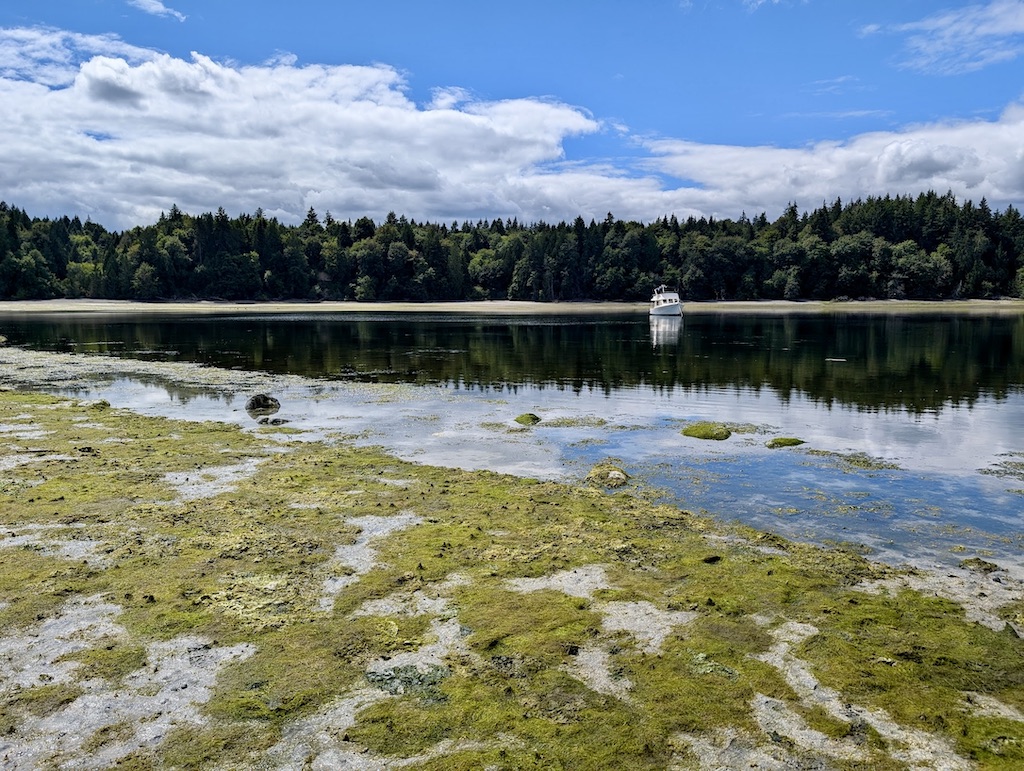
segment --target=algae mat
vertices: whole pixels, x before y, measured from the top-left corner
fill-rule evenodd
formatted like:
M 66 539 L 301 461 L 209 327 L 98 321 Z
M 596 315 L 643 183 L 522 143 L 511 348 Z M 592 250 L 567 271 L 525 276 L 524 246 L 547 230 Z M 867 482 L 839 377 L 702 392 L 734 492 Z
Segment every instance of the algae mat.
M 987 563 L 948 577 L 887 570 L 849 552 L 794 545 L 768 534 L 724 528 L 680 509 L 653 504 L 635 487 L 616 491 L 412 464 L 343 442 L 301 441 L 278 429 L 247 433 L 232 425 L 151 418 L 90 403 L 19 391 L 0 391 L 0 755 L 6 768 L 417 768 L 426 769 L 837 768 L 1016 768 L 1024 762 L 1024 605 L 1015 579 Z

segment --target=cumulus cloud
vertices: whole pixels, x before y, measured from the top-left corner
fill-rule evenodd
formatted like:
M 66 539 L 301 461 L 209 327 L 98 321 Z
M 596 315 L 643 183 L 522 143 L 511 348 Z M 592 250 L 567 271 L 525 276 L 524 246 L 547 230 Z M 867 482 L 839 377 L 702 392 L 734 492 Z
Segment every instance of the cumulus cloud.
M 1020 201 L 1024 192 L 1024 104 L 1011 105 L 996 121 L 975 121 L 917 126 L 894 132 L 870 132 L 843 142 L 824 142 L 801 148 L 745 147 L 706 145 L 670 139 L 648 141 L 647 147 L 657 158 L 650 165 L 675 177 L 693 180 L 696 189 L 676 191 L 677 199 L 699 208 L 708 207 L 728 216 L 723 204 L 753 212 L 781 210 L 783 196 L 811 207 L 839 196 L 846 199 L 886 194 L 915 194 L 929 189 L 978 200 L 985 196 L 991 204 L 1003 206 Z
M 254 67 L 225 64 L 196 53 L 188 60 L 153 52 L 140 53 L 111 38 L 95 40 L 51 30 L 7 30 L 0 38 L 0 97 L 9 108 L 0 113 L 0 130 L 6 138 L 0 164 L 6 199 L 32 210 L 78 212 L 119 226 L 150 220 L 174 203 L 187 210 L 210 210 L 222 205 L 238 213 L 262 207 L 291 221 L 311 205 L 344 216 L 400 211 L 423 218 L 490 212 L 524 216 L 515 197 L 539 167 L 562 160 L 564 139 L 601 130 L 601 124 L 582 110 L 553 101 L 527 98 L 486 103 L 456 88 L 439 92 L 431 106 L 418 106 L 407 97 L 405 79 L 391 66 L 300 66 L 286 55 Z
M 437 89 L 427 105 L 411 101 L 403 74 L 389 66 L 303 65 L 283 53 L 259 65 L 224 64 L 195 52 L 188 60 L 133 47 L 114 37 L 91 37 L 47 29 L 0 31 L 0 136 L 0 197 L 41 216 L 79 215 L 116 228 L 151 222 L 174 204 L 194 214 L 223 206 L 231 215 L 261 209 L 288 222 L 300 221 L 310 206 L 344 219 L 366 215 L 379 219 L 390 210 L 432 222 L 513 216 L 522 221 L 603 218 L 606 213 L 648 221 L 663 214 L 736 217 L 743 211 L 778 215 L 790 200 L 810 207 L 834 198 L 937 189 L 1003 206 L 1024 199 L 1024 106 L 1012 105 L 998 120 L 922 126 L 795 149 L 700 144 L 671 138 L 645 139 L 638 144 L 641 159 L 566 161 L 565 141 L 600 132 L 631 142 L 625 126 L 605 124 L 581 108 L 548 99 L 527 98 L 485 101 L 458 87 Z
M 903 63 L 912 69 L 946 75 L 951 75 L 980 70 L 991 65 L 1016 59 L 1024 52 L 1024 0 L 993 0 L 989 2 L 942 11 L 915 22 L 889 27 L 870 25 L 861 30 L 865 34 L 876 34 L 886 32 L 906 36 L 906 55 Z
M 179 12 L 165 6 L 161 0 L 127 0 L 129 5 L 150 14 L 160 16 L 170 16 L 180 21 L 184 22 L 187 17 Z

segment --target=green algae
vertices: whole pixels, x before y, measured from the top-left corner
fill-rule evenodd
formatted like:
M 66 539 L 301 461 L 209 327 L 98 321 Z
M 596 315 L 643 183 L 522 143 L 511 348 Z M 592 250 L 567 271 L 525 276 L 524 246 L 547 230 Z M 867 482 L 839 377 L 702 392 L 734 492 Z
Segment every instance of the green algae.
M 792 447 L 801 445 L 805 443 L 805 441 L 794 437 L 774 437 L 765 444 L 770 449 L 774 449 Z
M 727 529 L 711 520 L 624 493 L 404 463 L 375 449 L 320 443 L 275 444 L 272 462 L 263 438 L 226 425 L 169 421 L 21 392 L 1 392 L 0 424 L 24 414 L 42 433 L 30 439 L 1 438 L 27 461 L 8 470 L 0 494 L 0 532 L 35 533 L 30 544 L 0 550 L 0 621 L 5 629 L 24 629 L 55 614 L 70 597 L 99 595 L 120 606 L 125 639 L 104 640 L 73 655 L 80 676 L 116 683 L 144 664 L 149 643 L 196 634 L 218 645 L 249 643 L 254 654 L 224 667 L 204 711 L 207 722 L 174 730 L 159 750 L 138 750 L 124 764 L 186 767 L 251 765 L 293 725 L 357 689 L 376 686 L 386 698 L 359 710 L 347 740 L 380 756 L 409 759 L 451 740 L 451 752 L 419 761 L 421 768 L 666 768 L 683 758 L 673 737 L 681 732 L 707 734 L 728 726 L 758 736 L 750 705 L 756 694 L 787 701 L 815 729 L 838 740 L 860 729 L 800 701 L 778 669 L 758 659 L 773 646 L 772 630 L 786 618 L 814 625 L 819 631 L 796 649 L 822 683 L 852 702 L 886 710 L 900 722 L 944 738 L 983 767 L 1013 767 L 1024 744 L 1020 722 L 968 712 L 964 693 L 982 693 L 1022 710 L 1024 652 L 1017 636 L 967 623 L 959 606 L 911 591 L 890 598 L 854 590 L 858 583 L 887 573 L 852 550 L 824 550 L 744 528 Z M 441 666 L 368 670 L 368 666 L 436 643 L 429 612 L 363 614 L 366 602 L 420 596 L 446 596 L 447 612 L 457 618 L 462 648 L 450 651 Z M 673 626 L 656 653 L 644 652 L 627 633 L 604 628 L 604 608 L 609 602 L 644 602 L 659 612 L 693 612 L 693 621 Z M 414 512 L 420 523 L 368 543 L 374 560 L 363 572 L 335 561 L 338 551 L 359 543 L 361 518 L 394 516 Z M 509 581 L 546 576 L 590 565 L 601 565 L 608 584 L 581 597 L 554 590 L 516 591 Z M 595 690 L 573 674 L 586 650 L 605 651 L 612 683 L 630 683 L 628 700 Z M 5 704 L 14 714 L 55 714 L 79 694 L 74 684 L 23 691 L 21 704 Z M 170 477 L 225 467 L 242 468 L 229 484 L 190 499 Z M 86 536 L 100 544 L 83 560 L 57 556 L 52 545 Z M 871 767 L 894 767 L 886 740 L 869 734 L 866 749 Z M 322 609 L 324 581 L 348 573 L 354 579 Z M 89 740 L 100 748 L 126 732 L 118 726 Z M 8 716 L 0 727 L 13 732 L 22 722 Z M 1022 608 L 1012 605 L 1003 616 L 1017 618 Z
M 551 419 L 545 421 L 545 426 L 557 428 L 603 428 L 608 425 L 608 421 L 603 418 L 592 416 L 578 416 L 576 417 L 564 417 Z
M 5 709 L 23 709 L 35 717 L 45 717 L 52 714 L 81 696 L 84 692 L 80 686 L 63 683 L 52 683 L 22 689 L 1 701 Z
M 841 453 L 830 451 L 812 449 L 807 451 L 810 455 L 836 460 L 843 466 L 855 469 L 871 471 L 896 470 L 900 469 L 900 465 L 870 456 L 865 453 Z
M 993 754 L 985 746 L 984 730 L 992 724 L 970 715 L 963 707 L 966 692 L 984 692 L 1019 710 L 1024 704 L 1024 647 L 1012 630 L 995 631 L 979 625 L 954 622 L 963 613 L 950 602 L 905 590 L 894 597 L 856 593 L 848 596 L 842 613 L 832 614 L 831 623 L 803 645 L 801 653 L 832 686 L 859 703 L 886 710 L 901 724 L 952 737 L 962 752 L 980 761 Z M 1004 757 L 1015 762 L 1024 761 L 1024 723 L 1002 726 L 1013 741 L 1003 748 Z
M 142 668 L 147 663 L 147 652 L 141 645 L 126 643 L 122 641 L 113 641 L 101 647 L 88 649 L 70 656 L 69 660 L 80 662 L 81 666 L 77 668 L 76 675 L 85 681 L 97 678 L 116 683 L 126 676 Z
M 688 425 L 682 429 L 682 434 L 689 437 L 706 440 L 722 441 L 728 439 L 732 434 L 732 430 L 727 425 L 720 423 L 705 421 L 701 421 Z
M 999 616 L 1003 619 L 1016 625 L 1018 629 L 1024 628 L 1024 598 L 1015 602 L 1006 604 L 999 608 Z

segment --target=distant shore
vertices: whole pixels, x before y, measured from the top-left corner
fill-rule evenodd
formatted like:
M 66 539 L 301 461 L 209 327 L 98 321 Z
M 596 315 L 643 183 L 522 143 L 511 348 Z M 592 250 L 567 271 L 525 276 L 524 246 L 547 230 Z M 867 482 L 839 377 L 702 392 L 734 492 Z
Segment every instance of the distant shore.
M 217 301 L 155 302 L 83 299 L 56 299 L 32 301 L 0 301 L 0 315 L 41 314 L 152 315 L 225 315 L 302 313 L 307 314 L 398 313 L 431 313 L 493 315 L 571 315 L 596 314 L 636 315 L 646 313 L 648 303 L 602 302 L 537 302 L 502 300 L 424 303 L 392 302 L 374 303 L 352 302 L 239 302 Z M 1024 299 L 1001 299 L 995 300 L 907 301 L 903 300 L 831 301 L 754 301 L 686 302 L 683 309 L 683 315 L 733 313 L 758 314 L 834 313 L 923 313 L 1024 314 Z

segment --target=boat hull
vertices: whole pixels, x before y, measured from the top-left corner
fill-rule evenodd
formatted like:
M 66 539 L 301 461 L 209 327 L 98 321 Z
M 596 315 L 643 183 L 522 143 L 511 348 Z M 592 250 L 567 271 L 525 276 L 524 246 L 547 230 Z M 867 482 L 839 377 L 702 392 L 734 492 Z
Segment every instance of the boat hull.
M 682 305 L 679 301 L 675 303 L 668 303 L 651 307 L 649 312 L 651 316 L 681 316 Z

